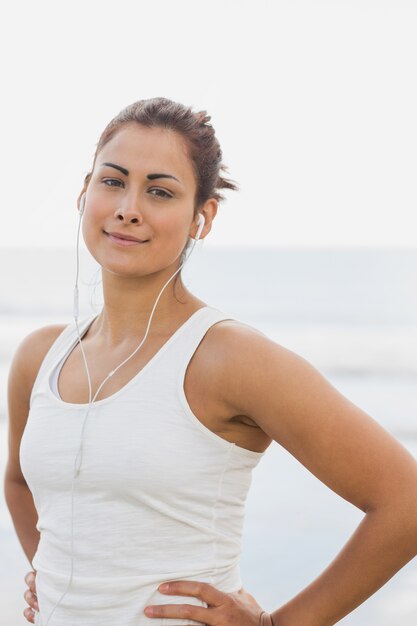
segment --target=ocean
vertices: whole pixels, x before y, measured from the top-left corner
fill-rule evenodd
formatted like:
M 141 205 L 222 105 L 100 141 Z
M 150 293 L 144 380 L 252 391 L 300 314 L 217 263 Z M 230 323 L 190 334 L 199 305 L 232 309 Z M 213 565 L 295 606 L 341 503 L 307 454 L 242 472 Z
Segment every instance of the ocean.
M 260 330 L 273 340 L 306 358 L 342 393 L 378 421 L 417 458 L 417 248 L 354 248 L 334 249 L 228 248 L 195 247 L 181 274 L 186 287 L 201 299 Z M 363 513 L 331 491 L 277 443 L 273 442 L 254 472 L 247 503 L 241 563 L 243 585 L 270 612 L 295 595 L 321 573 L 340 550 L 363 517 Z M 46 324 L 71 322 L 76 255 L 73 249 L 11 248 L 0 250 L 2 272 L 0 296 L 0 459 L 3 472 L 7 449 L 7 377 L 11 359 L 19 342 L 26 334 Z M 417 564 L 415 558 L 367 601 L 340 622 L 347 626 L 392 626 L 395 622 L 405 626 L 415 625 L 417 613 Z M 24 574 L 31 568 L 18 542 L 2 493 L 0 500 L 0 538 L 3 558 L 0 562 L 0 596 L 4 623 L 13 626 L 27 623 L 23 616 Z M 80 252 L 80 317 L 100 311 L 102 304 L 99 266 L 83 248 Z

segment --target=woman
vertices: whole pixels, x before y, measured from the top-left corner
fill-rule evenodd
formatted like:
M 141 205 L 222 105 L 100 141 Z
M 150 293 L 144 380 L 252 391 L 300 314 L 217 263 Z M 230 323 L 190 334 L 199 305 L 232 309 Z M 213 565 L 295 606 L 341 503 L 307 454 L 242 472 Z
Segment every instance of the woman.
M 20 540 L 33 569 L 27 576 L 25 619 L 43 626 L 116 624 L 120 626 L 206 624 L 210 626 L 331 626 L 345 616 L 383 585 L 417 553 L 417 463 L 404 447 L 363 411 L 343 396 L 305 359 L 269 339 L 264 334 L 206 304 L 176 280 L 163 289 L 149 336 L 136 354 L 137 340 L 147 337 L 148 319 L 158 295 L 180 266 L 199 225 L 202 239 L 210 232 L 223 188 L 235 189 L 233 182 L 222 177 L 222 153 L 207 115 L 160 97 L 131 104 L 110 123 L 99 140 L 91 172 L 87 175 L 77 203 L 84 202 L 83 233 L 86 245 L 102 269 L 104 304 L 99 316 L 82 321 L 79 340 L 76 325 L 43 327 L 23 339 L 13 358 L 9 379 L 10 448 L 5 487 L 8 505 Z M 273 439 L 283 446 L 327 486 L 366 513 L 354 534 L 327 569 L 300 594 L 269 614 L 242 587 L 239 570 L 240 543 L 244 506 L 252 471 Z M 86 405 L 95 396 L 87 424 L 74 499 L 74 544 L 70 544 L 70 479 Z M 74 553 L 74 577 L 68 590 L 71 547 Z M 83 360 L 92 366 L 89 395 Z M 117 234 L 142 240 L 126 245 Z M 113 369 L 133 354 L 120 369 Z M 169 581 L 168 591 L 159 585 Z

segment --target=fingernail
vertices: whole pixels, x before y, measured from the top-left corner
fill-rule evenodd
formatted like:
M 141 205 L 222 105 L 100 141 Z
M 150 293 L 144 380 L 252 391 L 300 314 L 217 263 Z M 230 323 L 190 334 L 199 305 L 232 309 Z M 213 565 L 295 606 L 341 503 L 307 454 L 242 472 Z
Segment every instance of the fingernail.
M 160 585 L 159 588 L 160 591 L 168 591 L 169 589 L 169 583 L 164 583 Z

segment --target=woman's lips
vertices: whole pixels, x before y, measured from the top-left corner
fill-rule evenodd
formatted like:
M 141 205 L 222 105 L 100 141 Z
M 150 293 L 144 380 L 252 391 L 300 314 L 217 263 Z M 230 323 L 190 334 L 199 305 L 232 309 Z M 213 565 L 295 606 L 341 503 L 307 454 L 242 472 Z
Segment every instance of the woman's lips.
M 105 233 L 109 240 L 119 245 L 124 246 L 132 246 L 142 245 L 146 243 L 148 242 L 146 241 L 143 242 L 139 241 L 134 241 L 123 239 L 107 233 Z

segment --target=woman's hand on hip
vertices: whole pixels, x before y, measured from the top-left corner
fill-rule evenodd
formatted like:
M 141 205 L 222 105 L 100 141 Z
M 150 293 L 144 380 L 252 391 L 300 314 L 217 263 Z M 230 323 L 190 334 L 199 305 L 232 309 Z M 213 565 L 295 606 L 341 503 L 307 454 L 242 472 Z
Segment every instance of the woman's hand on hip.
M 164 589 L 162 585 L 158 587 L 158 591 L 162 593 L 195 597 L 206 603 L 207 607 L 196 606 L 189 604 L 172 604 L 150 605 L 144 608 L 144 613 L 151 618 L 189 619 L 197 621 L 208 626 L 274 626 L 270 616 L 258 603 L 253 596 L 241 588 L 238 592 L 226 593 L 207 583 L 197 581 L 170 581 L 168 589 Z
M 39 609 L 36 591 L 36 571 L 31 571 L 26 574 L 24 578 L 28 588 L 24 593 L 24 598 L 29 606 L 22 612 L 27 621 L 31 623 L 35 623 L 35 611 L 38 613 Z

